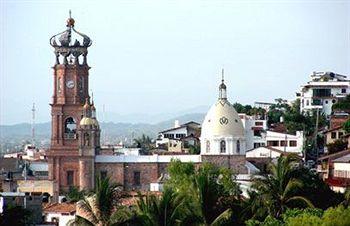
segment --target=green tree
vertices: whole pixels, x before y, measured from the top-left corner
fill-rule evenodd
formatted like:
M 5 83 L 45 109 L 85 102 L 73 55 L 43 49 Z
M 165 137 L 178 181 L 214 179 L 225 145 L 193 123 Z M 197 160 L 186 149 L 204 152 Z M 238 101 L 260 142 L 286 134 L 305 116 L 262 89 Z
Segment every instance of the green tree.
M 278 218 L 285 212 L 287 208 L 293 206 L 293 204 L 297 203 L 308 206 L 313 206 L 311 202 L 306 198 L 299 195 L 295 195 L 296 191 L 297 191 L 303 187 L 302 181 L 296 178 L 291 177 L 291 174 L 297 163 L 291 155 L 286 157 L 280 157 L 277 162 L 277 164 L 270 164 L 269 174 L 263 176 L 263 177 L 255 179 L 253 184 L 253 188 L 256 189 L 258 194 L 256 198 L 261 199 L 258 203 L 262 203 L 264 205 L 259 208 L 266 208 L 269 214 L 274 217 Z
M 108 177 L 102 179 L 98 176 L 96 179 L 95 189 L 94 193 L 84 197 L 84 198 L 76 203 L 82 214 L 77 217 L 76 222 L 84 222 L 84 225 L 97 225 L 102 226 L 117 225 L 125 222 L 128 219 L 122 219 L 116 216 L 121 216 L 122 214 L 118 213 L 119 210 L 117 205 L 119 201 L 120 197 L 120 193 L 118 190 L 118 184 L 112 183 Z M 120 208 L 120 211 L 124 211 L 124 208 Z
M 77 187 L 73 186 L 71 186 L 66 194 L 67 200 L 70 202 L 78 202 L 80 200 L 84 199 L 84 198 L 88 193 L 87 191 L 83 190 L 80 191 Z
M 158 196 L 153 194 L 149 194 L 143 197 L 139 193 L 139 199 L 136 206 L 136 215 L 135 219 L 131 223 L 132 225 L 153 226 L 165 226 L 184 225 L 191 224 L 195 223 L 196 219 L 198 220 L 198 216 L 197 218 L 188 207 L 184 196 L 181 196 L 173 190 L 167 187 L 163 192 L 161 196 Z
M 350 109 L 350 95 L 348 95 L 343 99 L 341 99 L 336 103 L 332 105 L 332 110 L 335 111 L 349 111 Z
M 350 133 L 350 119 L 348 120 L 343 124 L 343 128 L 346 133 Z
M 7 206 L 2 214 L 0 214 L 0 226 L 7 226 L 11 225 L 12 226 L 19 226 L 30 225 L 33 223 L 32 212 L 26 209 L 24 209 L 20 206 Z
M 136 138 L 135 137 L 134 142 L 137 148 L 140 148 L 142 153 L 145 154 L 147 154 L 150 149 L 152 149 L 154 145 L 151 138 L 150 137 L 145 135 L 146 134 L 142 134 L 142 136 L 138 138 Z

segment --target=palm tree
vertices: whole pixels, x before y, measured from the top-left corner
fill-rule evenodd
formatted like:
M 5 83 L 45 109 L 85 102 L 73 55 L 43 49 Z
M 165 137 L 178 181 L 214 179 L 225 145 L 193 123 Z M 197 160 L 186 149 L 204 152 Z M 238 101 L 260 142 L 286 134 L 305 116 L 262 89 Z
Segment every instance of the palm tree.
M 194 177 L 192 193 L 193 200 L 190 200 L 193 202 L 192 211 L 194 211 L 193 216 L 199 216 L 200 225 L 210 226 L 221 225 L 232 217 L 232 212 L 231 208 L 227 208 L 220 204 L 221 199 L 229 197 L 228 190 L 225 190 L 224 186 L 219 182 L 220 175 L 223 176 L 221 173 L 219 176 L 218 171 L 209 165 L 203 165 L 199 170 Z
M 183 225 L 188 224 L 191 220 L 193 223 L 193 216 L 191 212 L 188 208 L 185 201 L 184 197 L 179 195 L 170 188 L 166 188 L 161 196 L 157 196 L 153 194 L 149 194 L 144 197 L 139 196 L 136 208 L 136 216 L 131 225 L 156 226 L 164 226 Z
M 263 204 L 262 208 L 266 208 L 269 214 L 275 217 L 280 217 L 283 212 L 294 202 L 298 202 L 307 206 L 312 207 L 314 206 L 312 204 L 306 197 L 294 195 L 295 191 L 303 187 L 302 181 L 296 178 L 291 177 L 291 172 L 292 174 L 294 168 L 297 163 L 292 155 L 285 157 L 280 157 L 277 162 L 277 164 L 270 164 L 270 174 L 264 176 L 255 180 L 253 186 L 256 190 L 258 194 L 255 198 L 261 200 L 257 200 L 256 203 Z
M 85 197 L 81 200 L 77 202 L 77 206 L 78 210 L 77 217 L 75 224 L 106 226 L 113 225 L 117 225 L 127 220 L 122 217 L 115 217 L 116 212 L 117 208 L 117 203 L 119 200 L 118 193 L 118 184 L 112 183 L 108 177 L 103 179 L 97 176 L 96 181 L 96 187 L 94 193 L 90 195 Z M 129 218 L 126 215 L 125 218 Z

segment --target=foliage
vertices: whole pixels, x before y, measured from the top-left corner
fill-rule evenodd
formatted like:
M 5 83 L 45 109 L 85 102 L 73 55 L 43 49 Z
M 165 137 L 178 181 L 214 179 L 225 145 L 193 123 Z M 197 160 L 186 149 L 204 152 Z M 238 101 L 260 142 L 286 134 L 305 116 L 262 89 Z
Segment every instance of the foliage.
M 319 208 L 324 210 L 330 207 L 335 206 L 340 204 L 343 199 L 342 195 L 331 190 L 329 186 L 322 180 L 316 172 L 313 172 L 308 169 L 303 167 L 295 168 L 291 173 L 291 178 L 297 178 L 302 181 L 303 185 L 302 189 L 300 189 L 294 194 L 308 198 L 316 208 Z
M 89 194 L 86 192 L 88 191 L 82 190 L 80 191 L 77 187 L 73 186 L 72 185 L 69 189 L 69 190 L 66 194 L 66 196 L 69 202 L 78 202 L 80 200 L 84 199 L 85 195 Z
M 196 220 L 196 216 L 193 215 L 191 210 L 188 207 L 184 197 L 179 195 L 171 189 L 168 188 L 163 191 L 163 195 L 159 196 L 153 194 L 149 194 L 143 197 L 139 193 L 139 199 L 137 203 L 136 212 L 136 216 L 132 223 L 133 225 L 154 226 L 162 226 L 183 225 L 186 223 L 190 223 Z
M 297 178 L 293 178 L 291 175 L 297 163 L 293 156 L 288 156 L 286 157 L 280 157 L 277 162 L 277 164 L 270 164 L 269 174 L 262 177 L 254 180 L 253 188 L 257 191 L 258 194 L 256 198 L 260 199 L 259 204 L 263 204 L 259 208 L 265 208 L 270 215 L 278 218 L 285 212 L 288 207 L 299 206 L 299 205 L 308 206 L 313 206 L 311 202 L 307 198 L 300 195 L 296 195 L 296 191 L 300 190 L 303 186 L 303 182 Z
M 192 155 L 196 154 L 200 154 L 200 146 L 198 145 L 188 145 L 189 150 L 189 154 L 194 154 Z
M 332 110 L 335 111 L 349 111 L 350 109 L 350 95 L 348 95 L 343 99 L 341 99 L 336 103 L 332 105 Z
M 20 206 L 12 206 L 10 205 L 5 208 L 3 213 L 0 216 L 0 226 L 9 226 L 7 225 L 16 226 L 29 225 L 32 221 L 32 212 L 26 209 L 24 209 Z
M 266 112 L 263 108 L 259 108 L 253 107 L 250 105 L 243 105 L 237 102 L 233 104 L 233 106 L 238 113 L 244 113 L 248 115 L 259 115 L 263 118 L 264 116 L 265 118 Z
M 149 150 L 153 148 L 154 145 L 152 139 L 144 134 L 142 134 L 142 136 L 134 139 L 134 142 L 137 148 L 140 148 L 142 153 L 145 154 L 147 154 Z
M 346 133 L 350 133 L 350 119 L 348 120 L 343 124 L 343 128 Z
M 111 216 L 117 207 L 119 201 L 120 195 L 118 191 L 118 184 L 112 183 L 108 177 L 102 179 L 97 176 L 96 181 L 95 189 L 94 193 L 84 197 L 84 198 L 77 203 L 78 208 L 84 212 L 80 217 L 85 219 L 83 221 L 89 222 L 93 225 L 101 225 L 105 226 L 110 225 L 114 225 L 119 222 L 112 222 L 116 219 Z
M 342 151 L 346 149 L 348 145 L 348 142 L 341 139 L 338 139 L 333 142 L 334 143 L 327 144 L 327 149 L 329 154 L 337 153 L 338 152 Z
M 171 162 L 168 168 L 170 179 L 166 182 L 166 187 L 170 187 L 175 188 L 177 193 L 181 196 L 185 197 L 187 204 L 193 215 L 193 219 L 198 219 L 198 221 L 205 225 L 222 225 L 230 219 L 232 219 L 232 209 L 235 205 L 232 204 L 231 200 L 238 200 L 238 196 L 241 192 L 237 183 L 233 180 L 234 176 L 231 170 L 222 168 L 218 168 L 210 164 L 202 164 L 196 171 L 193 163 L 181 163 L 178 159 Z

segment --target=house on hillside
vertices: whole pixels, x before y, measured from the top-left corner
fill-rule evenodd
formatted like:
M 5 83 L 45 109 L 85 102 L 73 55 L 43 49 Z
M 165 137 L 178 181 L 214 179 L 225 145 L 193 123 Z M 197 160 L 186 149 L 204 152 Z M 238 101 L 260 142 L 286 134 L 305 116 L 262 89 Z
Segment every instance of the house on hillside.
M 156 141 L 156 148 L 163 148 L 171 152 L 187 152 L 190 146 L 199 146 L 199 138 L 201 129 L 200 124 L 192 121 L 180 125 L 177 119 L 174 124 L 174 127 L 160 132 L 157 140 Z

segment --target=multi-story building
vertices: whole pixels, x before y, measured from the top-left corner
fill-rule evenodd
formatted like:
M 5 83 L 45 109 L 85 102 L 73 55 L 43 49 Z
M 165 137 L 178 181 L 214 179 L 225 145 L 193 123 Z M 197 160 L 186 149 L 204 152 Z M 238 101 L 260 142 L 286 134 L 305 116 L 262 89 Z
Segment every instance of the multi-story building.
M 246 144 L 246 150 L 250 150 L 254 148 L 257 148 L 262 146 L 266 146 L 266 140 L 264 134 L 267 129 L 267 120 L 260 118 L 262 117 L 255 116 L 251 116 L 244 114 L 239 114 L 239 116 L 243 124 L 244 130 L 245 130 Z
M 156 148 L 164 148 L 171 152 L 179 152 L 186 151 L 190 145 L 195 146 L 199 145 L 200 125 L 201 124 L 191 121 L 181 125 L 177 119 L 174 124 L 174 127 L 160 132 L 156 141 Z
M 297 98 L 300 99 L 300 111 L 302 112 L 311 111 L 315 109 L 319 109 L 327 116 L 331 115 L 332 111 L 332 105 L 337 102 L 339 98 L 343 98 L 350 93 L 350 82 L 346 76 L 338 74 L 331 72 L 314 72 L 311 76 L 311 81 L 307 82 L 307 84 L 302 86 L 300 92 L 296 93 Z

